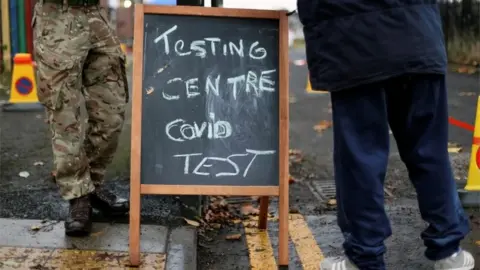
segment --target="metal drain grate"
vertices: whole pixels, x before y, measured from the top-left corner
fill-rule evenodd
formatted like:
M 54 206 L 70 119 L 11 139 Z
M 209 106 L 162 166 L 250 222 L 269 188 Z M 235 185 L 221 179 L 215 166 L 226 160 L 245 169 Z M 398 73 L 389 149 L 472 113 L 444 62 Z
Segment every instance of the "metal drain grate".
M 318 181 L 311 181 L 307 184 L 316 197 L 321 200 L 325 200 L 334 199 L 336 196 L 336 188 L 334 180 L 322 180 Z

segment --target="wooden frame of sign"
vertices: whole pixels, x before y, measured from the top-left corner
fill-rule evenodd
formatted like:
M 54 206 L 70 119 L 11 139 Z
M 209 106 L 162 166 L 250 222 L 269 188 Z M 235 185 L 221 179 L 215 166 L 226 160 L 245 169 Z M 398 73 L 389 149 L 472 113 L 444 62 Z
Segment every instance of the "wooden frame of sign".
M 227 196 L 238 195 L 260 196 L 259 229 L 266 229 L 268 212 L 269 196 L 279 196 L 279 252 L 278 265 L 283 266 L 288 266 L 289 257 L 288 252 L 289 178 L 289 114 L 288 87 L 289 83 L 288 58 L 288 20 L 286 11 L 279 11 L 194 7 L 162 6 L 135 4 L 135 12 L 133 58 L 133 84 L 132 107 L 131 146 L 131 175 L 130 198 L 130 223 L 129 242 L 130 262 L 132 266 L 140 266 L 140 198 L 142 194 L 167 195 L 223 195 Z M 142 95 L 144 25 L 144 14 L 199 16 L 268 19 L 278 20 L 279 26 L 279 63 L 279 102 L 278 106 L 279 110 L 279 144 L 278 148 L 279 166 L 279 177 L 278 186 L 243 186 L 199 185 L 167 185 L 141 184 Z

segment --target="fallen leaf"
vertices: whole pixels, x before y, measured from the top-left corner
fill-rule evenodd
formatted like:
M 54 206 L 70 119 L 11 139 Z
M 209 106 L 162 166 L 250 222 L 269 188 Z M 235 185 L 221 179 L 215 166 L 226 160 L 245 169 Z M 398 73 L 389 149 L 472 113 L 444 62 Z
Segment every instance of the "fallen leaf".
M 297 181 L 295 178 L 290 175 L 289 176 L 289 184 L 296 183 Z
M 294 149 L 290 149 L 289 152 L 289 161 L 292 163 L 301 163 L 303 160 L 303 155 L 300 150 Z
M 35 231 L 39 231 L 41 228 L 41 226 L 36 225 L 32 225 L 30 229 L 30 230 Z
M 316 132 L 320 133 L 324 131 L 332 126 L 332 122 L 330 121 L 323 120 L 318 123 L 318 124 L 313 127 Z
M 199 227 L 200 225 L 200 223 L 196 221 L 184 218 L 183 218 L 188 224 L 195 227 Z
M 42 166 L 45 164 L 41 161 L 36 161 L 35 163 L 34 161 L 34 166 Z
M 448 142 L 448 152 L 451 153 L 460 153 L 458 152 L 462 151 L 462 147 L 459 145 L 455 143 Z
M 30 176 L 29 172 L 25 171 L 23 171 L 19 173 L 19 176 L 23 178 L 28 178 Z
M 149 87 L 146 91 L 147 96 L 148 95 L 154 92 L 154 88 L 153 87 Z
M 457 72 L 460 73 L 466 73 L 468 72 L 468 68 L 465 66 L 460 66 L 462 67 L 457 68 Z
M 253 205 L 249 204 L 243 204 L 241 208 L 241 214 L 245 216 L 251 215 L 255 215 L 259 213 L 259 209 L 255 208 Z
M 458 73 L 462 73 L 471 75 L 475 73 L 477 68 L 474 66 L 468 65 L 470 66 L 462 66 L 456 69 L 456 70 Z
M 301 152 L 301 150 L 297 149 L 289 149 L 289 154 L 300 154 Z
M 327 204 L 330 206 L 334 206 L 338 204 L 337 203 L 336 199 L 332 199 L 328 200 Z
M 458 153 L 463 149 L 460 147 L 449 147 L 448 150 L 449 153 Z
M 241 234 L 229 234 L 231 235 L 227 235 L 225 238 L 228 240 L 237 240 L 241 239 Z

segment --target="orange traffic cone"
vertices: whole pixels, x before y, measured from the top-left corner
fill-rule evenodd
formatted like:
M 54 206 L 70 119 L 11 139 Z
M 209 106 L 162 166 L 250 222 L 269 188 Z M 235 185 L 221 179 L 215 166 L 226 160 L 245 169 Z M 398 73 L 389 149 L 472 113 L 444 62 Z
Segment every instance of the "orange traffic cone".
M 2 106 L 3 111 L 14 111 L 37 110 L 43 110 L 43 106 L 38 100 L 36 84 L 34 73 L 34 68 L 35 64 L 32 60 L 31 54 L 25 53 L 17 53 L 14 58 L 13 72 L 11 82 L 10 96 L 9 101 Z

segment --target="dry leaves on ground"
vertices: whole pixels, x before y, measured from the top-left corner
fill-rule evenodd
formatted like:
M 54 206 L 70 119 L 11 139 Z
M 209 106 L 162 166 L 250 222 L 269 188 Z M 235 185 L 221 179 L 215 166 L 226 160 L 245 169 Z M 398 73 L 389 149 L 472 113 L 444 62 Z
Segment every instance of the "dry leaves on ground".
M 306 165 L 306 159 L 301 151 L 296 149 L 290 149 L 289 152 L 289 170 L 291 174 L 290 176 L 289 183 L 293 183 L 301 181 L 305 179 L 311 179 L 316 177 L 317 176 L 313 173 L 312 169 L 307 166 Z
M 317 133 L 321 133 L 326 130 L 330 128 L 332 126 L 332 122 L 331 121 L 323 120 L 318 123 L 318 124 L 313 127 L 314 129 Z
M 461 66 L 456 69 L 456 72 L 464 74 L 470 74 L 468 75 L 475 74 L 477 71 L 477 67 L 473 66 Z
M 243 204 L 241 208 L 241 213 L 243 216 L 258 215 L 259 213 L 259 209 L 255 207 L 251 204 Z
M 226 196 L 210 196 L 208 205 L 204 213 L 204 217 L 193 220 L 185 218 L 183 219 L 190 225 L 198 228 L 199 234 L 203 236 L 208 242 L 212 239 L 207 234 L 207 232 L 213 232 L 226 227 L 235 227 L 247 220 L 258 220 L 260 211 L 257 205 L 260 197 L 256 196 L 241 196 L 243 197 L 234 196 L 230 197 Z M 310 171 L 306 171 L 302 169 L 305 164 L 305 158 L 302 152 L 297 149 L 289 149 L 289 163 L 291 175 L 289 175 L 289 183 L 295 183 L 303 180 L 304 179 L 312 178 L 314 174 Z M 237 233 L 232 233 L 225 237 L 228 240 L 236 240 L 241 239 L 242 235 Z M 327 123 L 328 127 L 331 124 Z
M 290 149 L 289 152 L 289 161 L 290 165 L 294 163 L 298 164 L 302 162 L 303 160 L 303 155 L 300 150 L 294 149 Z

